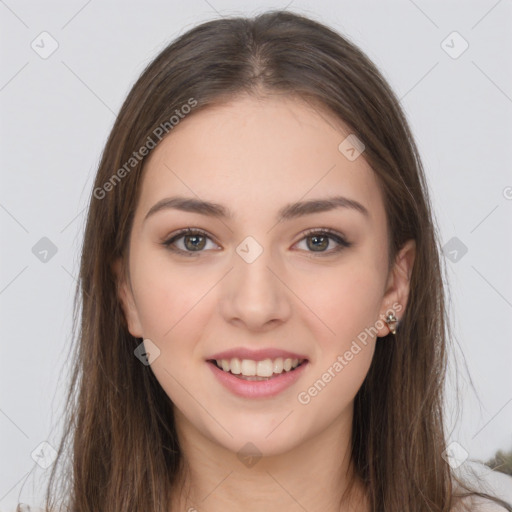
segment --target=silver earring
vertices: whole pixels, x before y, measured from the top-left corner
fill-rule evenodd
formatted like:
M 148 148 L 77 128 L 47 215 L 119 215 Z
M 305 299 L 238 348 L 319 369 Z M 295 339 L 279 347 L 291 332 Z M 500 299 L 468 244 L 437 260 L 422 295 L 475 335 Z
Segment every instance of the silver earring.
M 389 313 L 385 320 L 392 334 L 395 335 L 398 322 L 398 320 L 394 314 L 395 313 Z

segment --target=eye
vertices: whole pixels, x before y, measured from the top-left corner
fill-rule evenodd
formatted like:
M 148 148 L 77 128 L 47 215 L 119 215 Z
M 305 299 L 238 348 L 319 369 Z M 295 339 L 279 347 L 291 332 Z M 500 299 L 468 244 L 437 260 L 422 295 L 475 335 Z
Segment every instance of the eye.
M 162 244 L 170 250 L 187 256 L 193 256 L 197 253 L 201 252 L 205 248 L 207 239 L 211 240 L 207 233 L 201 230 L 197 229 L 186 228 L 186 229 L 181 230 L 175 234 L 170 238 L 162 243 Z M 176 242 L 182 239 L 184 244 L 181 248 L 175 246 Z
M 320 229 L 311 229 L 302 234 L 305 235 L 299 242 L 306 241 L 307 252 L 317 253 L 321 256 L 334 254 L 339 252 L 345 248 L 352 246 L 352 243 L 347 241 L 342 235 L 327 228 Z M 338 245 L 330 250 L 323 250 L 328 248 L 331 241 L 333 241 Z
M 300 242 L 306 241 L 306 252 L 317 253 L 322 256 L 337 253 L 346 248 L 352 246 L 352 243 L 347 241 L 342 235 L 327 228 L 312 229 L 303 233 L 303 237 Z M 162 245 L 174 252 L 188 256 L 194 256 L 194 253 L 201 253 L 205 248 L 208 240 L 212 241 L 210 236 L 205 231 L 198 229 L 187 228 L 181 230 L 162 243 Z M 337 245 L 330 250 L 326 250 L 332 241 Z M 183 240 L 183 244 L 181 248 L 176 246 L 177 242 Z

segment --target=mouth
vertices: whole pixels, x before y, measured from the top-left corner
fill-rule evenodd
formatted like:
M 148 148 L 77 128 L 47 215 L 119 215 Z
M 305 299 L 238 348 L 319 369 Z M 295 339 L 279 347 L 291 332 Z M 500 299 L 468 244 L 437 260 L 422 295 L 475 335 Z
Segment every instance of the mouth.
M 250 381 L 267 381 L 288 373 L 292 373 L 302 366 L 308 363 L 308 359 L 288 358 L 283 358 L 279 357 L 274 359 L 266 359 L 258 361 L 247 359 L 231 358 L 233 359 L 210 359 L 206 361 L 215 366 L 222 371 L 235 377 L 241 380 Z

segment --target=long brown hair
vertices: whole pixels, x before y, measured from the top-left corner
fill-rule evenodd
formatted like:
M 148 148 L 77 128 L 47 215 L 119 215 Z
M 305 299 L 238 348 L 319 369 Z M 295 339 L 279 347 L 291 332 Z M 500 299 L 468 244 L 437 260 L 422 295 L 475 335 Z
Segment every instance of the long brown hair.
M 408 304 L 396 334 L 377 343 L 370 370 L 354 401 L 352 456 L 356 472 L 365 486 L 372 511 L 449 512 L 464 490 L 484 497 L 456 478 L 442 456 L 446 447 L 443 417 L 443 394 L 449 333 L 438 236 L 419 153 L 397 97 L 365 54 L 340 34 L 307 17 L 283 11 L 269 11 L 253 18 L 234 17 L 209 21 L 190 30 L 166 47 L 145 69 L 126 98 L 105 146 L 90 199 L 75 304 L 76 343 L 72 356 L 73 365 L 65 411 L 65 429 L 47 491 L 46 508 L 53 511 L 58 481 L 65 511 L 166 512 L 172 489 L 178 482 L 183 462 L 174 423 L 173 406 L 152 372 L 133 355 L 141 340 L 130 335 L 119 300 L 112 264 L 118 257 L 127 258 L 128 243 L 145 160 L 133 156 L 141 147 L 160 140 L 162 134 L 172 133 L 173 120 L 185 112 L 192 116 L 206 106 L 218 104 L 239 94 L 281 93 L 303 99 L 320 110 L 325 109 L 345 124 L 365 145 L 364 156 L 379 180 L 387 213 L 390 268 L 401 245 L 409 239 L 416 240 L 416 257 L 412 271 Z M 68 462 L 59 476 L 57 467 Z M 495 498 L 511 512 L 512 507 Z

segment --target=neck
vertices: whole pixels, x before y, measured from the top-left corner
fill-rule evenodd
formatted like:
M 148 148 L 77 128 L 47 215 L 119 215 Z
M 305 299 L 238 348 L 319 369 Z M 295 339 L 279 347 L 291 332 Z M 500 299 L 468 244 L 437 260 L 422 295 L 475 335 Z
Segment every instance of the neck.
M 176 426 L 185 465 L 178 484 L 173 492 L 172 511 L 226 512 L 243 510 L 247 512 L 280 512 L 284 511 L 311 512 L 365 512 L 369 510 L 362 483 L 354 473 L 350 455 L 351 418 L 337 419 L 326 430 L 302 443 L 295 448 L 283 454 L 245 459 L 202 435 L 176 410 Z M 353 486 L 348 489 L 352 476 Z

